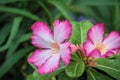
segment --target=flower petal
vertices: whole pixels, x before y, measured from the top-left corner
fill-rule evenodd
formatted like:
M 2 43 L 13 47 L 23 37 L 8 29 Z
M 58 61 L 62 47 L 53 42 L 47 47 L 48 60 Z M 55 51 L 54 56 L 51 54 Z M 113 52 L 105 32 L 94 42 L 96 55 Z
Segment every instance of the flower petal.
M 100 58 L 102 58 L 100 51 L 96 49 L 94 49 L 89 55 L 89 57 Z
M 112 51 L 109 51 L 105 53 L 105 56 L 106 58 L 114 54 Z
M 64 64 L 67 65 L 69 64 L 71 57 L 71 55 L 70 44 L 71 43 L 68 42 L 64 43 L 60 45 L 60 53 L 59 53 L 61 56 L 61 58 Z
M 33 32 L 33 35 L 31 36 L 32 42 L 33 45 L 39 48 L 50 48 L 50 43 L 53 42 L 53 35 L 50 29 L 46 23 L 42 22 L 37 22 L 33 24 L 31 28 Z
M 52 57 L 51 50 L 35 50 L 32 55 L 28 58 L 28 62 L 35 65 L 37 67 L 41 66 L 42 64 L 46 62 L 47 58 L 48 59 L 51 55 Z
M 59 54 L 55 54 L 51 56 L 43 65 L 38 68 L 38 73 L 43 74 L 50 73 L 54 71 L 54 70 L 58 68 L 60 61 L 60 55 Z
M 77 51 L 78 48 L 79 47 L 73 44 L 71 44 L 70 47 L 72 53 Z
M 118 32 L 114 31 L 112 31 L 105 39 L 103 42 L 103 44 L 105 44 L 107 50 L 116 49 L 120 49 L 120 34 Z
M 98 23 L 95 25 L 89 30 L 87 35 L 88 39 L 89 39 L 95 44 L 99 42 L 102 42 L 103 41 L 104 31 L 104 24 L 102 23 Z
M 94 46 L 91 41 L 87 39 L 87 40 L 83 45 L 83 46 L 85 50 L 86 56 L 88 56 L 91 52 L 92 50 L 93 52 Z
M 64 41 L 70 37 L 72 30 L 72 26 L 68 20 L 67 20 L 60 22 L 60 20 L 56 20 L 53 24 L 54 28 L 54 40 L 60 43 L 64 42 Z

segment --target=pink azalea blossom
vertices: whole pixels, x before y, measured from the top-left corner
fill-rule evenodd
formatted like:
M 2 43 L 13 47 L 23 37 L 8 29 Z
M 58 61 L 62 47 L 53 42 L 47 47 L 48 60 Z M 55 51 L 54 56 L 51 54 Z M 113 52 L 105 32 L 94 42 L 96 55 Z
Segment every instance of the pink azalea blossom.
M 87 34 L 87 39 L 83 46 L 84 46 L 85 51 L 86 55 L 87 56 L 89 57 L 102 58 L 108 57 L 112 55 L 117 53 L 120 48 L 120 34 L 118 32 L 114 31 L 113 30 L 110 34 L 109 33 L 105 39 L 104 36 L 104 24 L 102 23 L 98 23 L 95 25 L 90 29 L 89 30 Z
M 31 35 L 32 43 L 33 45 L 38 48 L 38 49 L 34 51 L 32 55 L 28 58 L 28 62 L 36 66 L 38 70 L 39 73 L 42 74 L 49 73 L 53 71 L 58 68 L 60 62 L 60 58 L 66 66 L 67 65 L 68 65 L 70 61 L 71 58 L 70 53 L 71 55 L 70 44 L 69 42 L 65 42 L 65 40 L 69 38 L 71 34 L 72 30 L 72 27 L 68 20 L 63 21 L 57 20 L 53 23 L 54 28 L 54 32 L 53 34 L 51 30 L 46 23 L 42 22 L 37 22 L 33 24 L 31 28 L 32 30 L 32 37 Z

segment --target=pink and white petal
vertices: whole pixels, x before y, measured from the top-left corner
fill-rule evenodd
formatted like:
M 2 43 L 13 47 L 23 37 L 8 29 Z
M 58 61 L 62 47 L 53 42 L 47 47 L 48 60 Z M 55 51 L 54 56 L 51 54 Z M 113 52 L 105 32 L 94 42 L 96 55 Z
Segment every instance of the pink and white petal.
M 60 43 L 64 42 L 64 41 L 70 37 L 72 30 L 72 26 L 68 20 L 63 21 L 57 20 L 55 20 L 54 24 L 53 22 L 54 30 L 54 40 Z
M 93 51 L 95 48 L 95 47 L 92 42 L 88 39 L 87 39 L 86 43 L 85 41 L 83 45 L 86 55 L 86 56 L 90 54 L 92 50 Z
M 109 51 L 105 53 L 105 56 L 106 58 L 115 54 L 113 53 L 115 52 Z
M 32 25 L 31 30 L 32 28 L 32 33 L 33 33 L 31 37 L 32 41 L 32 44 L 37 47 L 40 48 L 50 48 L 50 43 L 53 42 L 53 35 L 51 31 L 51 30 L 46 23 L 42 22 L 36 22 Z
M 114 31 L 112 31 L 105 39 L 103 42 L 103 43 L 106 47 L 107 50 L 116 49 L 120 49 L 120 34 L 118 32 Z
M 27 60 L 29 63 L 35 65 L 37 67 L 38 67 L 44 64 L 48 58 L 52 56 L 51 50 L 35 50 L 33 53 Z
M 78 47 L 77 45 L 71 44 L 70 47 L 72 53 L 77 51 Z
M 69 64 L 71 58 L 71 54 L 70 43 L 68 42 L 66 42 L 60 45 L 60 50 L 59 54 L 61 55 L 61 58 L 63 62 L 66 66 Z
M 102 42 L 103 41 L 104 33 L 104 24 L 102 23 L 98 23 L 94 25 L 94 26 L 90 28 L 87 34 L 87 38 L 91 40 L 93 42 L 91 43 L 97 44 L 95 43 Z
M 55 54 L 53 55 L 42 65 L 38 68 L 38 73 L 43 74 L 50 73 L 57 69 L 59 65 L 60 61 L 60 55 L 59 54 Z
M 101 55 L 100 51 L 96 49 L 94 49 L 89 55 L 89 57 L 99 58 L 103 58 Z
M 119 51 L 119 49 L 114 49 L 110 51 L 114 54 L 117 54 Z

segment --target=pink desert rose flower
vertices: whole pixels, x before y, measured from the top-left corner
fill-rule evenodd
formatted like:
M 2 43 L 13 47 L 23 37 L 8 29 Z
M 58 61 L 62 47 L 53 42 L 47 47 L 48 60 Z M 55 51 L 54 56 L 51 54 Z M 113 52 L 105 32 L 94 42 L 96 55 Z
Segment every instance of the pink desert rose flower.
M 99 58 L 105 58 L 117 53 L 120 48 L 120 34 L 118 32 L 114 31 L 113 30 L 110 34 L 109 33 L 105 39 L 104 36 L 104 24 L 102 23 L 98 23 L 92 27 L 91 26 L 91 30 L 90 28 L 87 34 L 87 39 L 83 46 L 84 46 L 85 51 L 86 55 L 86 56 L 90 57 Z
M 28 58 L 28 62 L 31 64 L 35 65 L 37 67 L 38 71 L 38 73 L 42 74 L 49 73 L 53 71 L 58 68 L 60 61 L 61 58 L 63 62 L 66 65 L 68 65 L 70 61 L 71 58 L 70 53 L 71 55 L 70 44 L 69 42 L 65 42 L 65 40 L 69 38 L 71 34 L 72 30 L 72 27 L 68 20 L 62 21 L 58 20 L 54 20 L 56 21 L 53 23 L 54 29 L 54 30 L 53 34 L 51 30 L 46 23 L 42 22 L 36 22 L 32 25 L 31 30 L 32 28 L 32 37 L 31 35 L 32 43 L 33 45 L 38 48 L 38 49 L 34 51 L 32 55 Z

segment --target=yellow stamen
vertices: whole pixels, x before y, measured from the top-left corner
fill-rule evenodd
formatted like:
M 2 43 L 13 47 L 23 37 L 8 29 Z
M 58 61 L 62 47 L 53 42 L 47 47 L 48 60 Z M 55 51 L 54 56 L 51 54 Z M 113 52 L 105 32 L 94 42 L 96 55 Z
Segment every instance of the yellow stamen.
M 59 53 L 60 49 L 60 47 L 58 43 L 56 42 L 52 43 L 51 42 L 50 48 L 51 46 L 52 53 L 55 54 Z
M 101 52 L 102 56 L 104 54 L 106 50 L 105 45 L 101 43 L 97 43 L 95 47 L 97 49 Z

